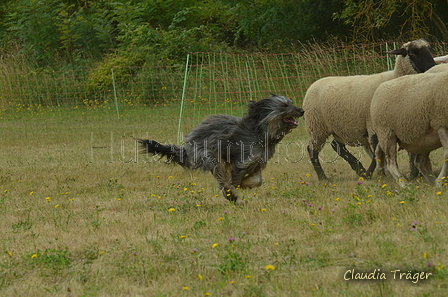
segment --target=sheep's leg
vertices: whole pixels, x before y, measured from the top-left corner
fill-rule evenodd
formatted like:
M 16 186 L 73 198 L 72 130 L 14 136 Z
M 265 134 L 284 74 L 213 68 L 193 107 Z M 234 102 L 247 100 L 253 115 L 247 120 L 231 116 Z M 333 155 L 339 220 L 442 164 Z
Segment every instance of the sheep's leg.
M 310 145 L 307 148 L 310 158 L 312 164 L 315 171 L 318 176 L 318 179 L 321 180 L 328 180 L 327 176 L 326 176 L 322 167 L 320 163 L 318 155 L 320 151 L 321 150 L 313 150 Z
M 342 157 L 346 162 L 348 162 L 352 169 L 360 176 L 365 177 L 366 175 L 366 171 L 361 162 L 348 151 L 345 145 L 339 142 L 334 139 L 331 143 L 332 148 L 336 151 L 338 155 Z
M 443 148 L 443 154 L 444 162 L 440 173 L 436 180 L 436 184 L 437 186 L 441 186 L 448 181 L 446 180 L 447 176 L 448 166 L 448 129 L 444 128 L 442 128 L 438 130 L 438 132 L 439 138 Z
M 376 166 L 377 166 L 377 162 L 375 158 L 373 157 L 371 160 L 371 162 L 366 172 L 366 176 L 367 178 L 371 178 L 372 175 L 375 170 Z
M 370 157 L 371 158 L 371 162 L 367 170 L 366 175 L 369 179 L 371 177 L 376 167 L 377 163 L 374 151 L 376 151 L 376 149 L 378 145 L 378 139 L 376 135 L 375 134 L 371 136 L 370 141 L 372 147 L 368 146 L 364 146 L 364 149 Z M 372 149 L 373 147 L 373 151 Z
M 432 169 L 430 163 L 429 153 L 425 153 L 427 154 L 413 154 L 414 157 L 415 155 L 415 166 L 419 172 L 421 172 L 423 176 L 430 184 L 434 185 L 435 183 L 435 177 L 433 174 Z
M 377 165 L 378 169 L 378 173 L 385 176 L 387 175 L 387 169 L 385 166 L 385 154 L 381 147 L 379 145 L 376 147 L 375 154 L 375 161 Z
M 397 139 L 395 135 L 391 135 L 385 140 L 387 141 L 383 141 L 382 142 L 380 138 L 380 143 L 386 144 L 384 146 L 384 151 L 386 158 L 386 166 L 389 172 L 396 181 L 403 187 L 405 186 L 404 179 L 401 173 L 399 172 L 397 160 Z
M 408 175 L 408 179 L 411 180 L 416 179 L 419 175 L 420 171 L 419 170 L 414 162 L 415 158 L 416 160 L 416 155 L 411 153 L 408 153 L 409 157 L 409 161 L 410 171 Z

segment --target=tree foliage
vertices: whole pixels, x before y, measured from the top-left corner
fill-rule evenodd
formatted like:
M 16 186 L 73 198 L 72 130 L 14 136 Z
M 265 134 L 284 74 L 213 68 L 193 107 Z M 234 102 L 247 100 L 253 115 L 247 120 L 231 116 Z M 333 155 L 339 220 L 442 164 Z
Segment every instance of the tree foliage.
M 331 34 L 343 36 L 349 27 L 340 22 L 336 22 L 332 20 L 332 12 L 336 11 L 343 8 L 341 1 L 331 0 L 330 1 L 296 0 L 257 0 L 247 1 L 229 0 L 225 1 L 232 11 L 232 19 L 235 23 L 236 31 L 235 37 L 239 45 L 250 45 L 259 47 L 268 46 L 276 48 L 281 48 L 288 45 L 308 40 L 312 38 L 317 39 L 322 39 Z
M 113 62 L 114 57 L 119 57 L 120 63 L 127 62 L 130 66 L 157 60 L 172 63 L 183 62 L 187 52 L 256 50 L 287 51 L 293 46 L 311 40 L 324 40 L 332 36 L 356 40 L 371 40 L 400 37 L 409 38 L 447 39 L 448 0 L 236 0 L 9 0 L 0 2 L 0 40 L 4 50 L 8 44 L 15 43 L 25 57 L 39 67 L 84 67 L 95 61 Z
M 448 40 L 448 31 L 446 26 L 448 17 L 448 11 L 447 0 L 355 0 L 343 0 L 345 7 L 342 11 L 334 13 L 335 19 L 340 19 L 353 28 L 353 39 L 362 41 L 393 37 L 405 39 L 414 39 L 423 37 L 429 39 L 435 37 Z

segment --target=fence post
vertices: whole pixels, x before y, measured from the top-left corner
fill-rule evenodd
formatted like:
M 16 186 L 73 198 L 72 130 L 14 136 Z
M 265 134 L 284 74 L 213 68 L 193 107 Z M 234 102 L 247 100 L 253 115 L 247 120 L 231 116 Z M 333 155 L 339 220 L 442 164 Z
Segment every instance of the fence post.
M 389 71 L 394 69 L 395 66 L 393 61 L 392 56 L 391 58 L 387 52 L 389 52 L 390 51 L 389 46 L 388 42 L 387 44 L 386 42 L 386 52 L 387 63 L 388 69 Z M 397 46 L 395 42 L 393 44 L 393 49 L 395 50 Z
M 179 116 L 177 139 L 177 143 L 180 144 L 182 140 L 181 137 L 181 128 L 183 115 L 183 111 L 185 96 L 187 80 L 188 73 L 189 59 L 190 55 L 189 53 L 187 54 L 186 63 L 184 77 L 183 87 L 181 99 L 180 113 Z
M 115 69 L 111 68 L 111 72 L 112 80 L 114 95 L 115 102 L 117 115 L 118 119 L 120 119 L 119 109 L 118 104 L 116 88 L 114 74 L 114 70 Z
M 247 61 L 245 63 L 247 75 L 248 81 L 249 95 L 249 99 L 252 100 L 252 92 L 251 81 L 251 77 L 249 69 L 249 65 Z

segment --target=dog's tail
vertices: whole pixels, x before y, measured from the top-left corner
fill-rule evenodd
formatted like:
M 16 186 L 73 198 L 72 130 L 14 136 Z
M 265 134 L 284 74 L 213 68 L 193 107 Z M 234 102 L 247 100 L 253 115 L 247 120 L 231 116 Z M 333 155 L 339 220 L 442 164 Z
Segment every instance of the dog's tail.
M 150 153 L 154 155 L 159 155 L 162 157 L 166 157 L 168 162 L 174 162 L 184 167 L 190 168 L 189 162 L 187 160 L 187 155 L 185 151 L 182 146 L 178 146 L 173 144 L 164 145 L 153 140 L 147 140 L 137 139 L 137 142 L 140 143 L 143 153 Z

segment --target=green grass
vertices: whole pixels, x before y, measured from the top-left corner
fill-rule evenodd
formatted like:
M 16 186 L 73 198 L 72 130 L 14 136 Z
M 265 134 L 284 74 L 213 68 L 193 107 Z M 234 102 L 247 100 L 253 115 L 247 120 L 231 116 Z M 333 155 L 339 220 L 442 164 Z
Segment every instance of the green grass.
M 286 137 L 263 174 L 265 180 L 260 188 L 240 191 L 249 203 L 245 207 L 235 207 L 222 197 L 211 174 L 191 172 L 144 155 L 135 156 L 135 143 L 132 136 L 170 142 L 176 142 L 178 105 L 155 108 L 130 108 L 121 113 L 119 120 L 113 108 L 38 108 L 31 110 L 4 109 L 1 114 L 0 187 L 0 296 L 445 296 L 448 285 L 446 266 L 448 262 L 447 248 L 448 206 L 446 188 L 436 189 L 418 181 L 401 190 L 391 179 L 375 175 L 373 179 L 360 181 L 343 160 L 336 158 L 329 145 L 324 148 L 324 167 L 332 181 L 326 183 L 318 182 L 304 149 L 307 139 L 303 124 Z M 376 269 L 386 273 L 387 280 L 344 280 L 345 271 L 352 270 L 372 273 Z M 428 280 L 415 283 L 405 279 L 393 279 L 393 270 L 410 271 L 410 277 L 419 272 L 432 273 Z M 441 153 L 437 151 L 433 154 L 434 168 L 440 169 Z M 406 153 L 400 152 L 400 169 L 407 171 Z M 367 158 L 360 149 L 353 149 L 366 164 Z

